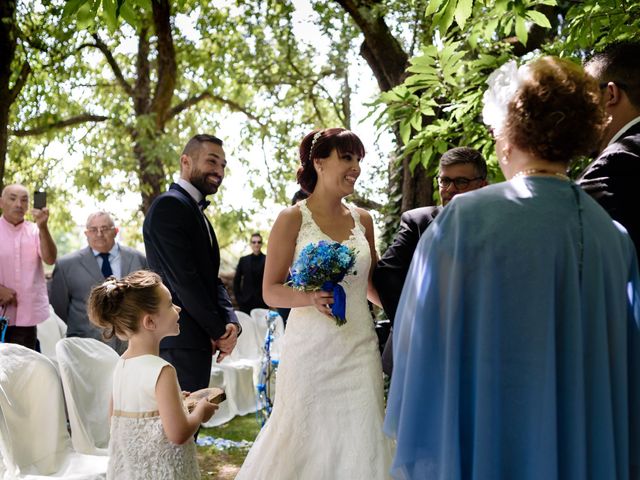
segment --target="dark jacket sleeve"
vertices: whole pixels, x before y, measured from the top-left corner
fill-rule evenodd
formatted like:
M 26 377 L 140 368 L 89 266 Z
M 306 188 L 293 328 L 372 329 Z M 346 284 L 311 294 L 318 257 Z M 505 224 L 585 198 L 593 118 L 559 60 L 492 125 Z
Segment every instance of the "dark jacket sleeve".
M 640 135 L 636 135 L 635 138 L 625 138 L 607 148 L 597 160 L 592 163 L 578 181 L 579 185 L 603 207 L 613 219 L 621 223 L 628 231 L 637 249 L 640 248 L 640 217 L 637 212 L 636 190 L 640 176 L 640 145 L 633 141 L 640 139 Z
M 379 261 L 373 275 L 373 281 L 379 295 L 383 308 L 393 325 L 393 323 L 402 290 L 413 256 L 416 247 L 420 237 L 420 231 L 418 226 L 411 216 L 406 213 L 402 215 L 400 228 L 391 245 Z
M 242 281 L 243 271 L 244 257 L 241 257 L 238 263 L 234 277 L 233 286 L 235 296 L 238 304 L 244 303 L 244 296 L 242 290 Z
M 202 268 L 203 258 L 198 258 L 203 249 L 196 244 L 200 236 L 194 233 L 201 228 L 188 205 L 171 196 L 158 197 L 145 223 L 144 236 L 148 262 L 152 269 L 160 272 L 186 313 L 213 339 L 217 339 L 225 334 L 226 323 L 230 320 L 227 316 L 228 312 L 219 302 L 221 281 L 215 277 L 217 272 L 212 272 L 212 275 L 203 275 Z

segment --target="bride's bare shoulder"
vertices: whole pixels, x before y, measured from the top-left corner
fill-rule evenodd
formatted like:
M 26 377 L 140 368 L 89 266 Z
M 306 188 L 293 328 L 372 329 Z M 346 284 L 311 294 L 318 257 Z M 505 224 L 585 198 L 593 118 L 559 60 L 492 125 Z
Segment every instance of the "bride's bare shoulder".
M 300 227 L 302 220 L 302 213 L 298 205 L 294 205 L 286 208 L 281 211 L 278 216 L 275 223 L 279 226 L 294 227 Z

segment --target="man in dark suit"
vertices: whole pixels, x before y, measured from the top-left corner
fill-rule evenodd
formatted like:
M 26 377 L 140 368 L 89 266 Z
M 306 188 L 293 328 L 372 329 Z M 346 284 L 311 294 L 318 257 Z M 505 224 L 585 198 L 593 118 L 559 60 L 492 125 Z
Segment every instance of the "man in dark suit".
M 110 214 L 104 211 L 98 211 L 88 216 L 85 233 L 89 246 L 66 255 L 56 262 L 49 288 L 50 302 L 58 316 L 67 323 L 67 337 L 76 337 L 93 338 L 103 341 L 120 353 L 126 349 L 127 343 L 116 338 L 105 340 L 100 329 L 95 326 L 89 321 L 86 302 L 93 287 L 103 282 L 106 277 L 113 276 L 121 278 L 134 271 L 148 268 L 145 256 L 136 250 L 122 245 L 115 241 L 118 231 Z
M 603 97 L 604 106 L 610 121 L 604 133 L 601 144 L 601 153 L 578 178 L 579 185 L 597 201 L 610 215 L 627 229 L 638 251 L 640 252 L 640 217 L 637 206 L 638 199 L 636 193 L 640 177 L 640 42 L 622 42 L 608 46 L 601 52 L 594 55 L 586 64 L 584 69 L 598 80 Z
M 254 233 L 250 238 L 252 254 L 241 257 L 237 266 L 233 284 L 234 292 L 240 310 L 245 313 L 250 314 L 252 309 L 257 308 L 268 308 L 263 299 L 262 294 L 262 284 L 264 272 L 266 256 L 261 252 L 262 244 L 262 236 L 258 233 Z
M 386 314 L 393 325 L 397 307 L 414 252 L 422 234 L 451 199 L 457 194 L 477 189 L 487 185 L 487 168 L 485 160 L 477 150 L 465 147 L 458 147 L 445 152 L 440 159 L 438 181 L 440 198 L 442 206 L 428 206 L 407 211 L 402 214 L 400 228 L 391 245 L 379 261 L 373 274 L 373 280 Z M 389 335 L 383 353 L 383 370 L 390 376 L 392 369 L 392 335 Z
M 180 334 L 175 337 L 167 337 L 161 342 L 160 355 L 175 367 L 180 385 L 183 390 L 192 391 L 208 387 L 213 353 L 219 352 L 218 361 L 230 354 L 236 343 L 240 328 L 228 294 L 219 276 L 220 254 L 215 232 L 203 211 L 209 203 L 204 197 L 216 193 L 224 177 L 226 162 L 221 140 L 214 136 L 201 134 L 190 139 L 180 156 L 180 179 L 153 202 L 144 221 L 143 232 L 148 261 L 151 269 L 159 273 L 172 295 L 173 302 L 180 307 Z

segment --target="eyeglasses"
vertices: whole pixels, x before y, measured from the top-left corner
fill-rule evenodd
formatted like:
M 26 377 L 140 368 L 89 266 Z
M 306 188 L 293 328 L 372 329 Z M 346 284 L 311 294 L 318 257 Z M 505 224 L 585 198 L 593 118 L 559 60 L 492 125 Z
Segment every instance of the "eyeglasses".
M 456 189 L 460 191 L 466 190 L 470 186 L 471 182 L 485 179 L 482 177 L 477 177 L 469 179 L 470 178 L 460 177 L 453 178 L 438 176 L 437 179 L 439 186 L 446 189 L 453 183 Z
M 251 243 L 254 244 L 262 244 L 262 241 L 261 240 L 257 241 L 253 241 L 252 239 Z
M 86 232 L 92 235 L 96 235 L 98 232 L 104 235 L 111 231 L 115 230 L 115 227 L 111 226 L 109 227 L 98 227 L 100 228 L 94 227 L 87 227 Z

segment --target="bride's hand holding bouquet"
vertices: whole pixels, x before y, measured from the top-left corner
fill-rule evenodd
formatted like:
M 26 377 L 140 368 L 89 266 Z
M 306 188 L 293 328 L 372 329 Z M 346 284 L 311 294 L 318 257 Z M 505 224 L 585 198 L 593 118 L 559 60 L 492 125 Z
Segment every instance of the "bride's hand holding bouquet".
M 344 289 L 340 284 L 348 273 L 356 274 L 352 270 L 355 263 L 355 250 L 333 241 L 329 242 L 322 240 L 316 243 L 310 243 L 303 248 L 291 269 L 289 283 L 294 289 L 303 291 L 312 292 L 313 305 L 322 313 L 334 318 L 338 326 L 346 324 L 346 295 Z

